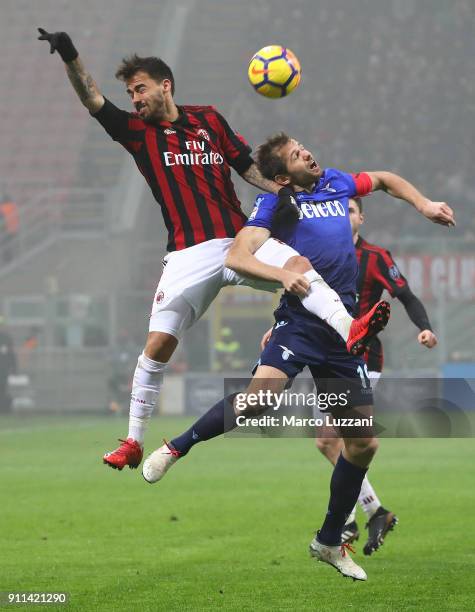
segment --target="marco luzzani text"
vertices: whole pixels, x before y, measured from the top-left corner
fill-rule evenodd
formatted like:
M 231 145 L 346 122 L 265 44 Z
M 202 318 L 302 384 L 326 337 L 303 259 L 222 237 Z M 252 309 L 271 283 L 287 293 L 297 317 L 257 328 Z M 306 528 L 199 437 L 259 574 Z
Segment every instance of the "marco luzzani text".
M 334 417 L 329 411 L 337 408 L 342 409 L 349 408 L 348 393 L 296 393 L 285 391 L 281 393 L 275 393 L 269 390 L 261 390 L 256 393 L 240 393 L 236 395 L 235 407 L 240 411 L 244 411 L 248 408 L 277 411 L 282 408 L 288 408 L 292 406 L 305 406 L 319 409 L 322 413 L 321 417 L 304 417 L 293 415 L 267 415 L 249 417 L 244 414 L 236 416 L 236 424 L 240 427 L 317 427 L 321 426 L 354 427 L 371 427 L 373 423 L 373 417 L 357 418 Z

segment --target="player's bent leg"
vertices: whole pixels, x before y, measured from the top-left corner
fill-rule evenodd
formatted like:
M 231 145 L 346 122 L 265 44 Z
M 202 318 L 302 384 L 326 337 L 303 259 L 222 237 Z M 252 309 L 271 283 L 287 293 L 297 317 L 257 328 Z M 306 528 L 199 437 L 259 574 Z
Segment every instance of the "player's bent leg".
M 208 440 L 228 432 L 237 426 L 237 416 L 252 416 L 263 413 L 270 408 L 272 404 L 263 404 L 259 406 L 248 405 L 246 400 L 250 393 L 259 396 L 259 390 L 270 390 L 277 394 L 283 391 L 288 377 L 278 369 L 265 366 L 260 366 L 257 370 L 254 377 L 245 392 L 235 394 L 222 399 L 203 415 L 187 430 L 180 435 L 167 442 L 148 456 L 144 462 L 142 472 L 144 479 L 151 484 L 159 481 L 176 462 L 179 458 L 185 456 L 195 444 Z
M 365 351 L 365 343 L 385 327 L 389 319 L 390 313 L 389 302 L 381 301 L 376 304 L 371 311 L 359 319 L 354 319 L 350 316 L 337 293 L 328 285 L 317 271 L 313 269 L 311 262 L 304 256 L 292 256 L 286 262 L 283 267 L 292 271 L 304 274 L 310 282 L 310 288 L 307 294 L 301 301 L 305 308 L 323 320 L 335 330 L 340 335 L 347 345 L 347 351 L 354 355 L 358 355 Z
M 306 257 L 299 255 L 293 255 L 286 261 L 283 267 L 285 269 L 304 274 L 304 273 L 313 269 L 310 260 Z
M 338 294 L 331 288 L 314 268 L 308 258 L 302 256 L 293 248 L 270 237 L 255 253 L 255 257 L 264 263 L 283 268 L 304 274 L 310 283 L 310 288 L 306 297 L 301 298 L 303 306 L 309 311 L 325 321 L 347 341 L 349 332 L 353 319 L 346 310 Z
M 304 274 L 310 283 L 310 287 L 307 294 L 304 298 L 300 298 L 303 306 L 308 310 L 323 320 L 335 330 L 342 338 L 346 342 L 348 338 L 351 326 L 354 319 L 347 311 L 338 294 L 331 288 L 317 271 L 312 267 L 311 263 L 306 257 L 300 256 L 293 256 L 288 259 L 283 267 L 294 272 L 298 272 Z
M 270 238 L 254 253 L 255 257 L 264 263 L 298 272 L 304 274 L 310 283 L 310 288 L 306 296 L 301 299 L 302 304 L 308 311 L 322 319 L 340 335 L 347 345 L 348 351 L 355 355 L 364 352 L 364 341 L 368 340 L 385 326 L 388 316 L 384 322 L 383 309 L 379 304 L 369 313 L 360 320 L 353 319 L 348 313 L 339 296 L 325 281 L 322 277 L 312 266 L 309 260 L 296 252 L 293 248 L 274 239 Z M 258 281 L 245 278 L 226 268 L 224 275 L 226 284 L 245 284 L 260 289 L 275 290 L 275 284 L 265 281 Z

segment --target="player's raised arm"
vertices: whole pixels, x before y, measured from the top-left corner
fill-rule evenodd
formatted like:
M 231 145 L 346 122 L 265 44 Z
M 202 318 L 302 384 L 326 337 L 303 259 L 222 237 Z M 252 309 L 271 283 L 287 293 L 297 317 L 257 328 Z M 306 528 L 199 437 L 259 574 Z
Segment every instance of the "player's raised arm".
M 365 172 L 371 178 L 373 185 L 373 191 L 379 190 L 383 190 L 393 197 L 405 200 L 416 208 L 422 214 L 427 218 L 435 223 L 447 226 L 455 226 L 454 212 L 446 202 L 433 202 L 418 191 L 416 187 L 409 182 L 398 175 L 390 172 L 382 171 L 375 172 Z
M 49 33 L 42 28 L 37 28 L 40 33 L 39 40 L 47 40 L 50 44 L 50 53 L 58 52 L 65 64 L 66 71 L 69 79 L 83 105 L 93 114 L 98 112 L 104 104 L 105 100 L 90 74 L 86 71 L 75 47 L 69 35 L 65 32 L 61 32 Z
M 267 264 L 262 262 L 253 255 L 264 243 L 270 236 L 270 232 L 267 228 L 249 226 L 242 228 L 235 238 L 226 258 L 225 265 L 242 275 L 272 281 L 280 282 L 286 290 L 302 297 L 305 296 L 310 286 L 308 279 L 302 274 Z

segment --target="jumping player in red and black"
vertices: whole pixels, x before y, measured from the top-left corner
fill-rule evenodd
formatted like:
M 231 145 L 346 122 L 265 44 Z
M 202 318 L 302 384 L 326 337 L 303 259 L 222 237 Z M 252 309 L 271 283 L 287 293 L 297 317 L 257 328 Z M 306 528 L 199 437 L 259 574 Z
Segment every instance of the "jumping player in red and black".
M 119 448 L 103 457 L 104 463 L 120 470 L 125 466 L 136 468 L 142 460 L 144 434 L 158 397 L 164 370 L 183 333 L 200 318 L 223 286 L 244 284 L 270 292 L 281 286 L 299 295 L 305 308 L 325 321 L 341 335 L 351 353 L 362 349 L 362 340 L 384 324 L 379 305 L 363 320 L 354 320 L 348 313 L 336 292 L 330 288 L 306 258 L 289 246 L 270 238 L 254 255 L 266 266 L 279 266 L 278 282 L 273 271 L 258 279 L 241 276 L 225 266 L 225 259 L 234 237 L 246 222 L 231 179 L 231 166 L 247 181 L 263 190 L 279 194 L 279 205 L 284 214 L 298 214 L 292 190 L 262 176 L 250 154 L 251 150 L 242 137 L 232 130 L 223 116 L 210 106 L 178 106 L 173 99 L 175 87 L 172 71 L 162 59 L 134 55 L 123 60 L 115 76 L 124 82 L 135 112 L 130 113 L 120 109 L 104 97 L 83 64 L 68 34 L 64 32 L 49 33 L 39 28 L 39 39 L 49 41 L 51 53 L 57 51 L 64 62 L 67 75 L 82 103 L 113 139 L 119 143 L 131 154 L 160 206 L 168 231 L 168 253 L 153 303 L 146 346 L 138 361 L 133 380 L 128 435 Z M 370 189 L 371 181 L 365 174 L 354 178 L 357 195 L 365 195 Z M 432 203 L 425 216 L 436 219 L 445 214 L 440 205 Z
M 420 344 L 430 349 L 437 345 L 437 338 L 432 329 L 425 307 L 412 291 L 388 250 L 382 247 L 368 243 L 359 234 L 360 227 L 364 221 L 363 206 L 360 198 L 356 197 L 349 200 L 349 213 L 359 270 L 357 282 L 357 301 L 355 309 L 359 317 L 370 310 L 381 298 L 383 291 L 387 290 L 392 298 L 396 297 L 404 306 L 409 317 L 419 330 L 417 339 Z M 386 533 L 394 528 L 397 518 L 394 513 L 383 507 L 369 480 L 365 476 L 358 501 L 367 517 L 368 539 L 363 550 L 366 555 L 371 555 L 383 543 Z M 370 340 L 363 356 L 367 366 L 368 374 L 374 389 L 383 369 L 383 346 L 377 335 Z M 343 443 L 341 439 L 333 436 L 330 430 L 321 428 L 316 442 L 319 449 L 333 465 L 338 459 Z M 359 538 L 359 529 L 355 520 L 356 506 L 349 517 L 342 533 L 342 542 L 351 543 Z

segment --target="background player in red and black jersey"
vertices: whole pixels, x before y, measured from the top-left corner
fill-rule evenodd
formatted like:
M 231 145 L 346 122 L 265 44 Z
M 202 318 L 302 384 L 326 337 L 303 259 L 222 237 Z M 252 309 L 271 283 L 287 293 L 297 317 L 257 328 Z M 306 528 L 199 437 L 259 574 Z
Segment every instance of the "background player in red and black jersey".
M 361 198 L 356 197 L 349 200 L 349 213 L 359 270 L 357 285 L 357 296 L 356 313 L 359 317 L 372 308 L 375 303 L 379 301 L 384 290 L 388 291 L 392 297 L 398 298 L 404 306 L 410 319 L 420 330 L 416 340 L 422 345 L 432 349 L 437 343 L 437 338 L 432 329 L 425 307 L 411 290 L 406 279 L 399 270 L 389 251 L 379 246 L 368 243 L 359 234 L 359 230 L 364 221 L 363 208 Z M 364 547 L 364 553 L 370 555 L 381 545 L 388 530 L 392 529 L 397 521 L 395 514 L 383 507 L 369 480 L 365 477 L 358 500 L 368 519 L 368 540 Z M 383 366 L 383 350 L 381 340 L 376 336 L 371 339 L 364 356 L 373 389 L 381 374 Z M 330 436 L 329 431 L 317 439 L 317 448 L 333 463 L 337 460 L 341 447 L 341 440 Z M 349 516 L 342 535 L 343 541 L 351 542 L 359 537 L 359 530 L 355 521 L 356 507 Z
M 387 290 L 392 297 L 396 297 L 403 304 L 410 319 L 420 331 L 417 337 L 418 343 L 432 349 L 437 343 L 437 339 L 432 329 L 425 307 L 411 290 L 406 279 L 399 270 L 389 251 L 380 246 L 371 244 L 364 240 L 359 234 L 359 229 L 364 221 L 362 202 L 360 198 L 353 198 L 349 204 L 349 212 L 359 269 L 357 284 L 357 293 L 356 316 L 360 316 L 371 309 L 376 302 L 380 300 L 383 291 Z M 381 340 L 376 336 L 370 342 L 364 356 L 367 363 L 368 371 L 372 373 L 373 382 L 383 370 L 383 352 Z

